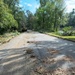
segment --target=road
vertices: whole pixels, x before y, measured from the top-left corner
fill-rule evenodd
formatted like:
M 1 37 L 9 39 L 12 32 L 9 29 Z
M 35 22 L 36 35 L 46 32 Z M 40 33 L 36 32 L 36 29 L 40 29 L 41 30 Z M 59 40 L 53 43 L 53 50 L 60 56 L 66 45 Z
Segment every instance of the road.
M 12 40 L 5 44 L 1 46 L 0 47 L 0 75 L 75 75 L 75 43 L 73 42 L 61 39 L 51 36 L 44 34 L 43 34 L 36 32 L 31 32 L 29 33 L 23 33 L 20 35 L 12 39 Z M 29 51 L 31 52 L 28 52 Z

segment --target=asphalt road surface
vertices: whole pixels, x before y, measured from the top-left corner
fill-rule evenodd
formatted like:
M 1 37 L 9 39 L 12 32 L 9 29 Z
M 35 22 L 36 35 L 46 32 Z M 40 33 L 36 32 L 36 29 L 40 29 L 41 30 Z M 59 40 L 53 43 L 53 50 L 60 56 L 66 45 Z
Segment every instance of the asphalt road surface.
M 30 32 L 28 33 L 24 33 L 14 38 L 10 41 L 7 43 L 0 46 L 0 75 L 75 75 L 75 43 L 70 41 L 65 40 L 50 36 L 36 32 Z

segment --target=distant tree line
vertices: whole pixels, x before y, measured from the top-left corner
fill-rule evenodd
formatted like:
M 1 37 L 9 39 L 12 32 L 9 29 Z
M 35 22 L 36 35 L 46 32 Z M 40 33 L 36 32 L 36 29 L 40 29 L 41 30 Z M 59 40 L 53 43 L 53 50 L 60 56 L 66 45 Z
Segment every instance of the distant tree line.
M 62 28 L 65 28 L 65 29 L 62 30 L 64 30 L 67 29 L 66 30 L 71 28 L 71 27 L 74 28 L 75 26 L 75 12 L 74 8 L 73 11 L 69 13 L 65 13 L 65 8 L 66 8 L 64 0 L 39 0 L 40 4 L 39 8 L 38 8 L 35 13 L 34 15 L 31 11 L 27 10 L 26 13 L 25 13 L 19 5 L 19 0 L 0 0 L 0 33 L 2 33 L 8 31 L 12 31 L 16 30 L 21 31 L 25 31 L 27 29 L 41 31 L 49 31 L 56 32 L 60 30 Z M 66 28 L 64 27 L 68 27 L 70 28 Z
M 40 4 L 39 8 L 37 9 L 35 14 L 33 15 L 30 11 L 26 12 L 29 14 L 27 14 L 28 16 L 27 17 L 29 22 L 27 22 L 32 24 L 27 24 L 27 25 L 30 29 L 44 31 L 54 31 L 54 32 L 59 30 L 60 28 L 60 27 L 64 26 L 67 22 L 68 18 L 67 20 L 67 14 L 65 14 L 65 7 L 66 9 L 64 0 L 39 0 Z
M 26 12 L 28 13 L 28 18 L 27 16 L 28 22 L 27 24 L 28 28 L 35 30 L 42 31 L 56 32 L 60 30 L 67 31 L 67 32 L 71 31 L 75 29 L 75 9 L 71 10 L 73 11 L 69 13 L 66 13 L 66 6 L 64 0 L 39 0 L 40 4 L 39 8 L 37 9 L 35 14 L 33 15 L 30 11 Z

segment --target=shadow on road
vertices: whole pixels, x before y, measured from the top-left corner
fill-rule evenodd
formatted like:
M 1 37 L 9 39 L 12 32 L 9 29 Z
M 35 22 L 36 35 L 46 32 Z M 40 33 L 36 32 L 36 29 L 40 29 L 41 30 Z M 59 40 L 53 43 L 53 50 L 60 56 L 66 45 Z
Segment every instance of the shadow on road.
M 29 44 L 28 47 L 15 49 L 0 50 L 0 75 L 48 75 L 46 74 L 51 75 L 51 74 L 55 75 L 57 74 L 60 75 L 67 75 L 71 74 L 69 75 L 75 74 L 75 50 L 74 52 L 75 48 L 75 43 L 71 43 L 68 41 L 64 42 L 66 43 L 63 42 L 64 40 L 63 41 L 59 40 L 55 41 L 28 41 Z M 28 54 L 27 51 L 28 50 L 32 50 L 32 52 Z

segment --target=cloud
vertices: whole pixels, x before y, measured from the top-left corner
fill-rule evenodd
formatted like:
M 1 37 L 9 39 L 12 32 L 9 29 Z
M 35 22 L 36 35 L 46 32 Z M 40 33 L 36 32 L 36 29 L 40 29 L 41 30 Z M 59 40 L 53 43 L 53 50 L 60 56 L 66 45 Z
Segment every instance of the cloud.
M 32 7 L 32 5 L 28 3 L 23 3 L 26 5 L 30 7 Z
M 39 8 L 39 6 L 41 5 L 37 4 L 36 3 L 35 8 Z
M 23 7 L 23 5 L 21 4 L 19 4 L 19 7 Z
M 31 3 L 30 5 L 29 3 L 28 6 L 32 7 Z
M 75 0 L 65 0 L 66 6 L 66 8 L 67 12 L 71 12 L 74 7 L 75 9 Z
M 34 2 L 33 7 L 32 6 L 30 10 L 33 14 L 37 11 L 35 10 L 38 9 L 40 5 L 41 4 L 37 4 L 35 3 Z

